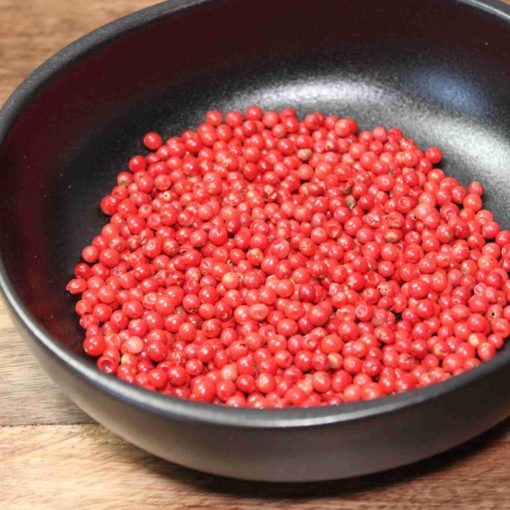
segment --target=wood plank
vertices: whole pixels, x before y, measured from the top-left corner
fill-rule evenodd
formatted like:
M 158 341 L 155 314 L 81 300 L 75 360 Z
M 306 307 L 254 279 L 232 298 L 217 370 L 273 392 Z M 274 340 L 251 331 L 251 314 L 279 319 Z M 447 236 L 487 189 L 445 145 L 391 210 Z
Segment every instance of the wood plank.
M 0 410 L 0 425 L 41 424 L 48 423 L 89 423 L 93 420 L 80 410 L 73 404 L 47 375 L 33 357 L 14 328 L 2 302 L 0 306 Z
M 110 0 L 106 2 L 99 0 L 68 2 L 64 0 L 32 0 L 22 3 L 11 0 L 0 0 L 0 62 L 0 105 L 4 102 L 17 84 L 35 68 L 50 56 L 77 38 L 98 27 L 117 18 L 155 3 L 149 0 Z
M 268 484 L 229 480 L 188 470 L 156 458 L 119 439 L 99 425 L 0 427 L 0 453 L 2 460 L 2 472 L 9 475 L 0 477 L 0 493 L 7 508 L 29 508 L 46 509 L 63 508 L 102 510 L 114 507 L 128 509 L 164 507 L 169 510 L 185 508 L 202 509 L 258 509 L 264 504 L 275 510 L 291 507 L 297 510 L 334 509 L 347 508 L 351 510 L 380 509 L 403 510 L 411 508 L 444 509 L 474 509 L 483 510 L 508 508 L 510 465 L 510 429 L 508 423 L 495 429 L 479 439 L 433 459 L 408 467 L 372 476 L 342 481 L 307 484 Z

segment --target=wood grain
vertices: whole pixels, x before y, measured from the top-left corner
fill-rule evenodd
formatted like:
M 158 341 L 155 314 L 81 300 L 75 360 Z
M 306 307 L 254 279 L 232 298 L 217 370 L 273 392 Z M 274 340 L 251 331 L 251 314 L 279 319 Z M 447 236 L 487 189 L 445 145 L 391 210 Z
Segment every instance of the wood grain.
M 82 423 L 91 423 L 92 419 L 75 406 L 58 388 L 37 363 L 15 330 L 7 314 L 3 301 L 1 299 L 0 307 L 0 425 L 59 424 Z
M 169 510 L 186 508 L 201 509 L 259 509 L 262 505 L 273 510 L 289 508 L 311 510 L 320 509 L 379 510 L 434 509 L 440 510 L 471 509 L 486 510 L 507 508 L 510 442 L 508 427 L 499 427 L 482 437 L 446 454 L 412 466 L 372 476 L 343 481 L 307 484 L 267 484 L 228 480 L 184 469 L 147 454 L 117 438 L 101 427 L 94 425 L 71 425 L 63 426 L 0 427 L 1 470 L 9 476 L 0 478 L 2 499 L 7 508 L 24 508 L 27 501 L 36 509 L 64 509 L 154 508 L 163 507 Z
M 171 510 L 184 508 L 257 509 L 262 505 L 271 509 L 393 509 L 510 509 L 510 420 L 470 442 L 444 454 L 408 467 L 376 475 L 345 481 L 297 485 L 252 483 L 228 480 L 187 470 L 156 458 L 123 441 L 92 421 L 64 396 L 32 357 L 14 329 L 0 300 L 0 508 L 13 509 L 131 509 L 164 507 Z M 152 3 L 145 0 L 94 0 L 71 2 L 64 0 L 31 0 L 22 3 L 14 0 L 0 0 L 0 105 L 4 102 L 17 84 L 35 67 L 56 51 L 81 35 L 107 22 Z

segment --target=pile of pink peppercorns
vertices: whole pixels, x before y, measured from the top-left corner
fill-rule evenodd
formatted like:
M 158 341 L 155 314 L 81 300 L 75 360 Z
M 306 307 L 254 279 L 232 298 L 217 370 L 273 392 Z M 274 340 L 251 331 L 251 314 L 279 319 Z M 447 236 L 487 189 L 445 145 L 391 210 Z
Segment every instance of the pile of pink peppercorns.
M 398 129 L 377 128 L 359 132 L 355 120 L 314 112 L 300 121 L 292 107 L 278 113 L 251 106 L 243 113 L 208 111 L 204 124 L 163 141 L 158 133 L 148 132 L 143 139 L 149 153 L 131 158 L 128 171 L 121 171 L 112 192 L 101 200 L 101 209 L 111 220 L 83 251 L 67 290 L 80 296 L 75 308 L 85 333 L 83 347 L 101 370 L 127 382 L 165 394 L 196 401 L 257 408 L 306 407 L 368 400 L 441 382 L 494 357 L 510 333 L 510 231 L 502 230 L 482 204 L 483 185 L 473 181 L 467 188 L 435 166 L 441 161 L 441 151 L 433 146 L 424 152 Z

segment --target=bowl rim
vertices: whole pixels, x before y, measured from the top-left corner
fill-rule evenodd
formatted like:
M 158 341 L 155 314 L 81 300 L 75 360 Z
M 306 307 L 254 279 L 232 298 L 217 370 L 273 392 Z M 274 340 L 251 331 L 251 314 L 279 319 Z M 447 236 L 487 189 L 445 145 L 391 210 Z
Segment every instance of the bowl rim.
M 306 408 L 267 409 L 233 408 L 190 401 L 164 395 L 135 386 L 103 373 L 93 364 L 66 348 L 39 324 L 38 320 L 26 309 L 20 297 L 14 289 L 3 262 L 0 256 L 0 288 L 11 311 L 15 314 L 32 337 L 62 364 L 66 365 L 84 381 L 129 405 L 142 408 L 150 413 L 182 421 L 235 427 L 258 428 L 291 428 L 317 426 L 349 422 L 394 412 L 438 398 L 447 393 L 460 390 L 480 379 L 496 372 L 506 365 L 510 365 L 510 344 L 494 358 L 463 374 L 451 378 L 444 382 L 396 395 L 387 396 L 371 401 L 320 407 Z M 45 61 L 17 86 L 0 111 L 0 148 L 11 126 L 36 94 L 62 71 L 76 61 L 118 37 L 165 17 L 196 9 L 205 4 L 220 3 L 221 0 L 174 0 L 160 3 L 129 14 L 88 33 L 68 45 Z M 510 5 L 497 0 L 455 0 L 456 3 L 482 10 L 503 19 L 510 29 Z

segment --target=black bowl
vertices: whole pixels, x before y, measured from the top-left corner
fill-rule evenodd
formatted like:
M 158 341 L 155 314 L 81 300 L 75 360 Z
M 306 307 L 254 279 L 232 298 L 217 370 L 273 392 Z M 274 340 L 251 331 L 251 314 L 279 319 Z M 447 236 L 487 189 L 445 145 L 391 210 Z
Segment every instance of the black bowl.
M 491 361 L 470 372 L 434 386 L 371 402 L 322 408 L 257 411 L 198 404 L 154 394 L 100 373 L 80 349 L 81 336 L 73 310 L 73 299 L 63 290 L 82 248 L 106 221 L 97 208 L 100 197 L 111 189 L 116 173 L 125 167 L 130 154 L 143 150 L 140 141 L 144 132 L 155 128 L 168 135 L 197 124 L 208 108 L 241 109 L 254 102 L 274 110 L 292 104 L 303 114 L 316 110 L 353 116 L 367 129 L 380 124 L 399 126 L 424 146 L 438 145 L 445 149 L 447 171 L 465 183 L 476 177 L 486 183 L 488 205 L 507 229 L 510 198 L 510 8 L 494 1 L 396 0 L 315 0 L 200 1 L 180 0 L 154 6 L 108 25 L 73 43 L 41 66 L 17 89 L 3 109 L 0 119 L 0 186 L 4 193 L 0 205 L 0 283 L 20 332 L 41 363 L 60 386 L 87 413 L 124 438 L 153 453 L 180 464 L 216 474 L 256 480 L 287 481 L 325 480 L 374 472 L 409 463 L 450 448 L 486 430 L 510 414 L 510 348 L 506 348 Z

